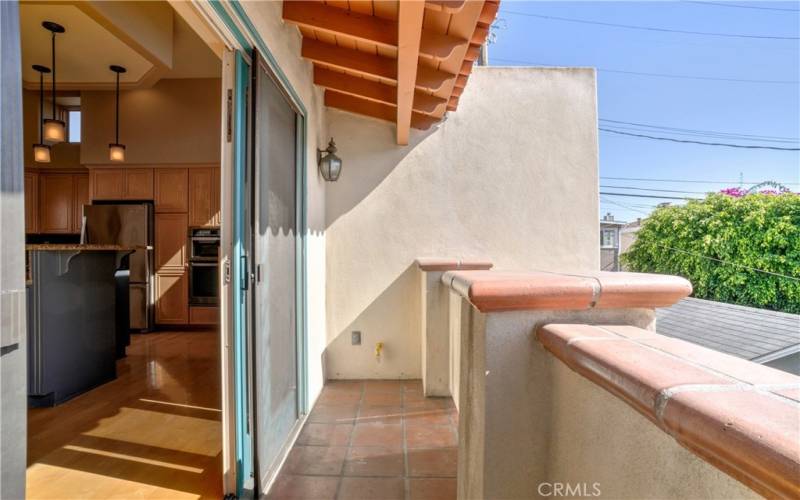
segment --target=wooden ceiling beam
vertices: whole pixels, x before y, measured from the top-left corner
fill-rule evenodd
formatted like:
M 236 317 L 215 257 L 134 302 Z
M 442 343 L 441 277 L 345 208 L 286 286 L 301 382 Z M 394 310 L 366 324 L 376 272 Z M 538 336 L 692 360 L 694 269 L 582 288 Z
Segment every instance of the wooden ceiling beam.
M 396 118 L 396 106 L 377 102 L 334 91 L 329 89 L 325 91 L 324 101 L 326 106 L 349 112 L 367 116 L 394 123 Z M 428 115 L 412 112 L 411 121 L 411 127 L 417 129 L 426 130 L 439 121 L 439 119 Z
M 480 45 L 470 45 L 465 55 L 465 59 L 469 61 L 476 61 L 480 57 L 481 47 Z
M 388 48 L 396 48 L 398 41 L 398 27 L 395 22 L 367 14 L 363 14 L 340 8 L 329 6 L 317 1 L 293 0 L 283 2 L 283 21 L 302 27 L 338 36 L 344 36 L 352 39 L 371 43 Z M 468 40 L 449 35 L 421 29 L 420 55 L 437 61 L 448 58 L 456 48 L 468 43 Z
M 303 38 L 301 56 L 319 64 L 340 69 L 353 73 L 397 81 L 397 60 L 328 44 L 307 38 Z M 436 92 L 446 84 L 455 79 L 456 75 L 422 65 L 417 71 L 416 87 L 421 90 Z
M 499 3 L 489 1 L 485 1 L 484 5 L 479 18 L 479 22 L 487 25 L 491 25 L 494 21 L 496 17 L 499 7 Z
M 396 140 L 399 145 L 408 145 L 416 83 L 416 77 L 419 60 L 423 17 L 425 8 L 424 2 L 419 1 L 399 2 L 398 11 L 397 99 L 396 114 Z
M 472 37 L 470 42 L 473 44 L 482 45 L 485 41 L 489 33 L 489 27 L 480 25 L 477 25 L 474 33 Z
M 450 14 L 458 13 L 464 6 L 466 0 L 427 0 L 425 3 L 425 7 L 430 10 L 438 12 L 444 12 Z
M 371 81 L 360 77 L 338 72 L 320 66 L 314 65 L 314 83 L 319 86 L 347 94 L 391 105 L 397 105 L 397 87 L 378 82 Z M 446 99 L 434 96 L 417 90 L 414 95 L 413 110 L 422 113 L 429 114 L 436 113 L 447 103 Z

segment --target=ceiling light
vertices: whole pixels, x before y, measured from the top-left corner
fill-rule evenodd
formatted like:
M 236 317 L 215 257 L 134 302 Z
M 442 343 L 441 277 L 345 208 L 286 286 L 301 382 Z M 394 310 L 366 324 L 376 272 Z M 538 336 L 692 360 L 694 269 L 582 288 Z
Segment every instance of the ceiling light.
M 46 144 L 54 144 L 66 141 L 66 125 L 64 121 L 56 120 L 56 62 L 55 43 L 56 33 L 65 33 L 65 28 L 61 25 L 51 21 L 43 21 L 42 26 L 52 33 L 51 43 L 52 49 L 52 97 L 53 101 L 52 106 L 53 107 L 52 118 L 43 120 L 42 134 L 43 132 L 42 142 Z
M 50 146 L 43 143 L 43 125 L 44 103 L 44 73 L 50 73 L 50 69 L 41 65 L 33 65 L 32 68 L 40 74 L 40 94 L 39 117 L 39 143 L 33 145 L 34 159 L 35 162 L 44 163 L 48 163 L 51 161 L 50 152 Z
M 120 162 L 125 160 L 125 145 L 119 143 L 119 82 L 120 74 L 126 72 L 126 68 L 116 65 L 111 65 L 110 70 L 116 73 L 116 85 L 115 108 L 115 142 L 109 145 L 109 159 L 112 161 Z

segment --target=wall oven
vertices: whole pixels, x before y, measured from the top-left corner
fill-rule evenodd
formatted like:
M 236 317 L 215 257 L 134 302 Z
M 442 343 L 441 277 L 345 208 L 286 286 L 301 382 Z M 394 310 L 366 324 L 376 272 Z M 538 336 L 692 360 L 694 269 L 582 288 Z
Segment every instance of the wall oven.
M 194 305 L 218 305 L 219 283 L 219 229 L 196 228 L 190 229 L 189 240 L 190 253 L 189 266 L 189 304 Z

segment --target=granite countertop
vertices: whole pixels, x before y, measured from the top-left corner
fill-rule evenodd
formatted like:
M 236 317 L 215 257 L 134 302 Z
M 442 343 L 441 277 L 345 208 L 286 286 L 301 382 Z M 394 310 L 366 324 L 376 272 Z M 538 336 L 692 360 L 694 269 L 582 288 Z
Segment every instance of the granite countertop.
M 27 251 L 132 251 L 142 249 L 153 249 L 149 246 L 105 244 L 29 244 L 25 246 Z

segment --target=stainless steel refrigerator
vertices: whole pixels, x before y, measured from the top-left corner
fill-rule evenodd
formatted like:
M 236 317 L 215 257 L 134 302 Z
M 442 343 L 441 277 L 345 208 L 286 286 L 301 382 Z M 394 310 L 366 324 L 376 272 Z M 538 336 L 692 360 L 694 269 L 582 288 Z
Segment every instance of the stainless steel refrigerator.
M 130 279 L 129 290 L 130 314 L 130 329 L 145 331 L 152 329 L 153 320 L 153 208 L 151 203 L 141 203 L 125 204 L 115 203 L 113 204 L 102 204 L 84 205 L 83 210 L 84 215 L 82 237 L 83 242 L 91 244 L 113 244 L 146 247 L 138 249 L 129 256 Z

